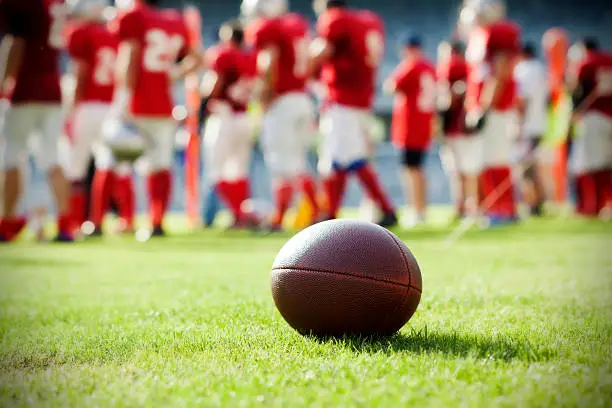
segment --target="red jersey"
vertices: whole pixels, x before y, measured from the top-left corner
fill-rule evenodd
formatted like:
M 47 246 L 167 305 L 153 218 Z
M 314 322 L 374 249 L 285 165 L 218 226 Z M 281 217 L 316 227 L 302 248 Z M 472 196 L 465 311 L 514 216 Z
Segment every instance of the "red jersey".
M 114 72 L 118 41 L 117 37 L 102 23 L 85 23 L 75 27 L 68 35 L 67 47 L 72 58 L 84 63 L 88 68 L 88 73 L 81 98 L 78 102 L 98 102 L 111 103 L 114 89 Z
M 598 93 L 597 99 L 588 107 L 587 111 L 596 111 L 612 118 L 612 55 L 601 53 L 589 53 L 584 60 L 578 65 L 577 74 L 578 83 L 586 94 L 590 94 L 593 90 Z
M 447 61 L 439 65 L 437 72 L 438 80 L 443 82 L 451 94 L 451 102 L 445 118 L 445 132 L 446 136 L 453 136 L 463 134 L 465 125 L 465 90 L 468 74 L 468 65 L 463 57 L 455 54 L 453 54 Z
M 334 50 L 332 57 L 322 66 L 321 79 L 326 86 L 329 102 L 357 108 L 371 108 L 375 94 L 375 82 L 378 67 L 384 55 L 384 29 L 382 21 L 376 14 L 368 11 L 358 11 L 341 8 L 332 8 L 320 16 L 317 25 L 317 34 L 330 43 Z
M 255 57 L 252 53 L 245 51 L 234 45 L 221 45 L 207 49 L 205 58 L 207 66 L 219 76 L 223 78 L 223 85 L 220 96 L 217 99 L 227 103 L 237 112 L 242 112 L 246 111 L 250 96 L 251 82 L 256 73 L 256 61 Z
M 59 64 L 59 50 L 63 45 L 63 39 L 62 32 L 66 16 L 66 10 L 63 0 L 0 0 L 0 29 L 5 33 L 24 40 L 25 48 L 10 101 L 15 104 L 31 102 L 60 103 L 61 99 Z
M 396 93 L 393 110 L 391 131 L 393 143 L 400 148 L 407 148 L 424 149 L 428 147 L 432 136 L 434 114 L 436 107 L 436 90 L 435 69 L 432 63 L 424 59 L 413 61 L 403 61 L 390 76 L 395 83 Z
M 469 66 L 468 85 L 466 98 L 469 106 L 475 107 L 479 106 L 479 101 L 483 86 L 487 79 L 491 76 L 493 59 L 502 52 L 518 57 L 521 45 L 521 35 L 519 26 L 513 22 L 505 20 L 490 25 L 476 27 L 470 35 L 467 46 L 466 55 Z M 516 83 L 511 75 L 503 86 L 502 93 L 493 109 L 500 111 L 511 110 L 515 105 L 517 94 Z
M 246 42 L 258 52 L 271 47 L 275 48 L 278 53 L 277 66 L 275 70 L 275 76 L 274 91 L 276 95 L 280 95 L 291 92 L 304 92 L 307 78 L 308 48 L 310 40 L 308 23 L 306 19 L 300 15 L 291 13 L 275 18 L 261 18 L 248 25 L 245 31 Z
M 189 45 L 187 28 L 180 13 L 174 10 L 160 10 L 144 4 L 139 4 L 124 15 L 120 16 L 116 28 L 120 42 L 125 41 L 135 41 L 140 47 L 138 70 L 136 74 L 136 83 L 131 102 L 131 113 L 137 116 L 170 116 L 173 108 L 172 85 L 169 72 L 180 56 L 186 54 Z

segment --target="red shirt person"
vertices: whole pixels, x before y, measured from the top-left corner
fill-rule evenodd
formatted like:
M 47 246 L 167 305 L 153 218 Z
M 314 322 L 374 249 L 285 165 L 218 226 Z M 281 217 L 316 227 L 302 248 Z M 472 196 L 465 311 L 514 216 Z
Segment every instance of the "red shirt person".
M 72 142 L 68 177 L 72 184 L 71 207 L 72 218 L 77 228 L 85 222 L 87 204 L 85 182 L 92 153 L 95 158 L 97 172 L 105 173 L 113 170 L 115 166 L 112 156 L 101 144 L 103 124 L 109 112 L 115 88 L 115 71 L 117 51 L 119 41 L 117 35 L 109 29 L 110 24 L 105 17 L 105 11 L 108 4 L 108 0 L 83 0 L 72 3 L 71 16 L 71 25 L 67 34 L 67 48 L 72 61 L 72 68 L 76 81 L 73 107 L 68 118 L 69 133 Z M 131 167 L 126 163 L 121 175 L 114 173 L 112 190 L 118 204 L 118 211 L 125 230 L 132 230 L 135 212 L 134 193 L 131 171 Z M 104 201 L 103 191 L 94 187 L 91 200 L 93 220 L 98 223 Z
M 242 25 L 237 21 L 224 23 L 219 32 L 220 44 L 207 50 L 205 59 L 208 70 L 202 82 L 203 97 L 208 99 L 209 116 L 204 129 L 203 144 L 207 178 L 232 212 L 235 228 L 248 227 L 254 220 L 243 209 L 243 204 L 250 196 L 249 173 L 253 128 L 251 119 L 246 112 L 251 97 L 256 71 L 256 62 L 253 53 L 244 47 Z
M 115 28 L 119 41 L 117 61 L 117 81 L 109 122 L 120 123 L 128 117 L 141 135 L 147 140 L 145 153 L 148 159 L 149 171 L 147 186 L 150 200 L 150 214 L 152 227 L 151 236 L 161 236 L 165 235 L 162 225 L 163 219 L 169 204 L 171 188 L 171 170 L 174 148 L 175 123 L 171 116 L 174 105 L 172 94 L 172 81 L 198 68 L 201 60 L 201 54 L 188 34 L 187 26 L 180 12 L 173 9 L 162 9 L 158 7 L 159 0 L 141 0 L 119 16 Z
M 465 102 L 466 86 L 468 75 L 468 66 L 464 58 L 461 43 L 440 43 L 439 49 L 437 74 L 438 84 L 438 106 L 441 116 L 442 130 L 445 138 L 443 146 L 440 151 L 442 163 L 454 187 L 455 199 L 457 210 L 456 214 L 458 218 L 475 214 L 477 209 L 478 187 L 478 177 L 482 169 L 482 139 L 466 133 L 465 126 Z
M 317 218 L 318 210 L 314 180 L 310 173 L 307 158 L 307 147 L 312 139 L 314 108 L 311 100 L 306 91 L 306 82 L 308 78 L 308 49 L 311 39 L 308 22 L 302 15 L 288 12 L 286 0 L 244 0 L 240 9 L 248 22 L 245 31 L 246 43 L 252 47 L 257 54 L 258 78 L 263 87 L 258 99 L 265 111 L 263 122 L 262 143 L 265 160 L 271 175 L 275 206 L 275 211 L 270 222 L 271 230 L 280 230 L 284 216 L 291 203 L 294 189 L 299 188 L 304 194 Z
M 421 167 L 425 153 L 430 144 L 433 133 L 433 120 L 436 109 L 436 87 L 435 66 L 422 55 L 420 39 L 415 37 L 410 40 L 405 49 L 404 59 L 390 76 L 386 83 L 387 89 L 395 94 L 391 129 L 392 141 L 396 147 L 402 151 L 402 164 L 408 167 Z
M 373 12 L 348 8 L 345 0 L 319 0 L 314 3 L 315 10 L 319 15 L 317 26 L 318 37 L 311 48 L 310 71 L 315 72 L 320 68 L 322 81 L 326 89 L 327 106 L 321 117 L 321 129 L 324 139 L 318 167 L 325 177 L 324 183 L 330 208 L 330 216 L 335 217 L 340 206 L 344 191 L 348 173 L 355 173 L 370 196 L 384 214 L 379 224 L 385 226 L 396 225 L 397 219 L 393 205 L 383 191 L 372 167 L 368 162 L 369 150 L 369 136 L 371 124 L 371 110 L 375 95 L 376 75 L 384 54 L 384 26 L 380 17 Z
M 411 224 L 422 222 L 425 218 L 426 204 L 426 184 L 422 167 L 433 133 L 433 121 L 436 108 L 436 87 L 435 68 L 432 62 L 425 58 L 422 51 L 420 38 L 414 36 L 407 39 L 403 45 L 403 60 L 390 76 L 385 83 L 385 87 L 388 92 L 395 94 L 391 131 L 393 143 L 400 152 L 401 158 L 401 163 L 406 171 L 405 184 L 405 191 L 412 189 L 411 194 L 407 198 L 412 197 L 417 215 Z
M 577 200 L 577 211 L 581 214 L 587 216 L 596 216 L 605 210 L 612 211 L 612 54 L 601 51 L 595 39 L 585 39 L 584 44 L 585 54 L 576 68 L 573 79 L 574 85 L 574 99 L 575 105 L 574 120 L 576 132 L 572 149 L 571 166 L 576 178 Z
M 466 101 L 466 124 L 482 141 L 482 171 L 481 178 L 482 192 L 485 197 L 496 197 L 495 200 L 484 200 L 488 208 L 483 209 L 487 212 L 492 226 L 516 222 L 518 218 L 511 178 L 512 155 L 518 120 L 516 109 L 517 97 L 517 88 L 514 80 L 513 71 L 521 51 L 521 33 L 519 25 L 505 18 L 506 10 L 502 0 L 483 0 L 476 2 L 466 0 L 466 5 L 461 13 L 462 23 L 470 27 L 467 40 L 466 59 L 469 65 Z
M 7 50 L 4 61 L 0 62 L 5 68 L 0 79 L 0 97 L 10 99 L 12 107 L 6 114 L 3 132 L 5 137 L 4 150 L 6 176 L 4 185 L 3 204 L 4 213 L 0 221 L 0 241 L 13 240 L 25 224 L 25 218 L 17 215 L 17 204 L 19 200 L 19 190 L 20 170 L 26 163 L 28 156 L 28 140 L 35 132 L 40 135 L 41 148 L 38 157 L 39 167 L 48 173 L 51 186 L 57 198 L 59 241 L 71 241 L 69 209 L 63 172 L 58 164 L 58 141 L 61 129 L 61 96 L 59 66 L 59 53 L 63 45 L 63 30 L 66 14 L 65 6 L 62 0 L 0 0 L 0 30 L 5 33 L 2 48 Z

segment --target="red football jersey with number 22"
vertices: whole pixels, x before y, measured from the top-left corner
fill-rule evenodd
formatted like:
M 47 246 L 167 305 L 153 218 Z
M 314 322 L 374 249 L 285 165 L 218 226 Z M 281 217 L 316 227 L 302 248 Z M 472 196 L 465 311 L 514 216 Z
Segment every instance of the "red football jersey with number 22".
M 185 54 L 188 48 L 188 35 L 186 26 L 180 13 L 174 10 L 160 10 L 144 5 L 139 5 L 120 17 L 117 28 L 120 41 L 135 41 L 140 45 L 139 65 L 131 107 L 131 113 L 137 116 L 149 116 L 166 117 L 171 115 L 173 104 L 171 81 L 169 73 L 179 56 Z

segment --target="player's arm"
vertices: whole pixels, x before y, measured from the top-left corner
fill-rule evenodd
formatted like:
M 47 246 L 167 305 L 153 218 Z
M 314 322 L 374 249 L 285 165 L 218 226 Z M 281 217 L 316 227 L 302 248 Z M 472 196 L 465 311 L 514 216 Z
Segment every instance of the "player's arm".
M 119 44 L 117 55 L 115 78 L 116 87 L 113 105 L 116 110 L 122 114 L 126 112 L 132 95 L 135 89 L 139 65 L 139 56 L 142 49 L 136 40 L 124 40 Z
M 278 51 L 276 47 L 272 46 L 268 46 L 257 52 L 257 70 L 260 79 L 256 91 L 260 98 L 258 98 L 264 107 L 271 102 L 274 96 L 274 90 L 276 82 L 278 65 Z
M 200 86 L 200 93 L 203 99 L 214 99 L 219 97 L 225 85 L 226 80 L 223 67 L 223 59 L 214 55 L 210 58 L 210 53 L 206 61 L 209 67 L 206 71 L 202 79 Z
M 407 94 L 412 91 L 411 87 L 413 80 L 411 73 L 405 69 L 400 65 L 395 71 L 391 73 L 387 79 L 383 83 L 383 91 L 388 94 Z
M 0 78 L 0 95 L 8 95 L 12 90 L 19 69 L 22 61 L 25 47 L 25 41 L 21 38 L 6 34 L 2 39 L 0 46 L 0 51 L 1 65 L 3 68 Z
M 19 70 L 22 63 L 28 31 L 31 27 L 31 17 L 27 11 L 16 9 L 11 2 L 2 2 L 0 5 L 0 30 L 5 34 L 1 40 L 0 49 L 0 96 L 4 96 L 11 93 Z
M 492 76 L 485 82 L 482 94 L 481 105 L 486 112 L 491 106 L 495 106 L 502 94 L 504 88 L 504 84 L 512 77 L 513 73 L 514 63 L 513 65 L 514 54 L 509 52 L 501 52 L 493 57 L 492 66 Z
M 333 55 L 334 51 L 333 45 L 325 38 L 320 36 L 313 40 L 309 48 L 308 71 L 309 73 L 313 73 L 318 71 L 322 65 L 326 63 Z
M 194 73 L 200 69 L 203 65 L 203 52 L 192 47 L 186 51 L 186 53 L 180 60 L 172 70 L 171 75 L 172 79 L 175 80 L 183 78 L 188 75 Z

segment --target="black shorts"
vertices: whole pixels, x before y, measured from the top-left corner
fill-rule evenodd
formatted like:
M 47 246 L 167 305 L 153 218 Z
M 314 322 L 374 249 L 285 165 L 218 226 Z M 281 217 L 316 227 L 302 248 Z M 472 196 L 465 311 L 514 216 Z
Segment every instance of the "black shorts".
M 406 148 L 400 150 L 400 159 L 401 163 L 404 167 L 411 168 L 421 168 L 425 160 L 426 154 L 426 150 Z

